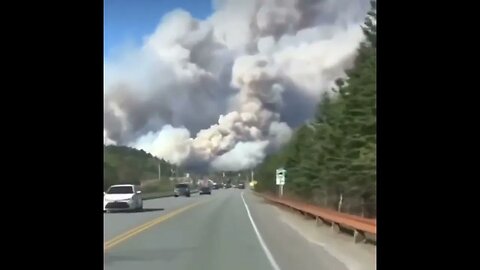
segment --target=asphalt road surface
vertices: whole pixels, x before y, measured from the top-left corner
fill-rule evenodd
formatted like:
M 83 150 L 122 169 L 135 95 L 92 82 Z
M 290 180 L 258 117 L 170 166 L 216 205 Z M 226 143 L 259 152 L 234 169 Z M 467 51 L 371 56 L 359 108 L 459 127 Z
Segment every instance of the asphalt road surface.
M 279 219 L 273 206 L 252 194 L 249 190 L 227 189 L 229 190 L 214 190 L 211 195 L 192 194 L 191 198 L 181 197 L 170 197 L 144 201 L 144 211 L 136 213 L 106 213 L 104 217 L 105 230 L 105 269 L 126 270 L 182 270 L 186 269 L 207 270 L 273 270 L 301 269 L 348 270 L 344 265 L 319 246 L 311 243 Z

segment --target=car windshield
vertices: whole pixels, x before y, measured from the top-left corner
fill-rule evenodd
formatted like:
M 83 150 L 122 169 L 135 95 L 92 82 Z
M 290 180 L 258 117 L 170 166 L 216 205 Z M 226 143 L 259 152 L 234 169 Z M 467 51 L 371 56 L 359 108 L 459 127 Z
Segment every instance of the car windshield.
M 186 184 L 178 184 L 177 183 L 176 188 L 188 188 L 188 185 Z
M 133 192 L 133 187 L 129 186 L 113 186 L 115 187 L 110 187 L 110 188 L 107 192 L 107 194 L 132 194 Z

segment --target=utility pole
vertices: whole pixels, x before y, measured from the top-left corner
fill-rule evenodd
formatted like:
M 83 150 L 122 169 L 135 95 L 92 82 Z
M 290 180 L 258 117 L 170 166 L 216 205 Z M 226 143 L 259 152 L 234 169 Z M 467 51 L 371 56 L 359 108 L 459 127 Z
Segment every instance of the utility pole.
M 158 180 L 161 181 L 161 160 L 158 165 Z

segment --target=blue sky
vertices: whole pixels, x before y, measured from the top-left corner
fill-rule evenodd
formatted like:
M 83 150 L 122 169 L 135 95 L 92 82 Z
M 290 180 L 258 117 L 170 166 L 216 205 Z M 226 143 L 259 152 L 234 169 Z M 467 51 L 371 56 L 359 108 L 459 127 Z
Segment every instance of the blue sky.
M 177 8 L 181 8 L 191 13 L 193 17 L 203 19 L 209 16 L 212 12 L 212 5 L 211 0 L 104 0 L 104 58 L 108 57 L 114 53 L 116 49 L 120 49 L 126 46 L 137 46 L 141 45 L 143 37 L 152 33 L 160 21 L 163 15 Z

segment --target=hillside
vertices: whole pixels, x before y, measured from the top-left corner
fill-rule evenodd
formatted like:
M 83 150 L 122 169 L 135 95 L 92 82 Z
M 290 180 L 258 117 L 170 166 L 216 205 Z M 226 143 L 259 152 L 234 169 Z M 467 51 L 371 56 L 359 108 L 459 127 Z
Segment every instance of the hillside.
M 110 145 L 108 146 L 104 146 L 104 189 L 108 188 L 110 185 L 122 183 L 127 183 L 140 184 L 141 180 L 153 179 L 158 178 L 158 165 L 161 164 L 161 173 L 162 179 L 166 179 L 172 174 L 171 169 L 175 167 L 163 160 L 156 158 L 142 150 L 139 150 L 125 146 L 118 146 Z

